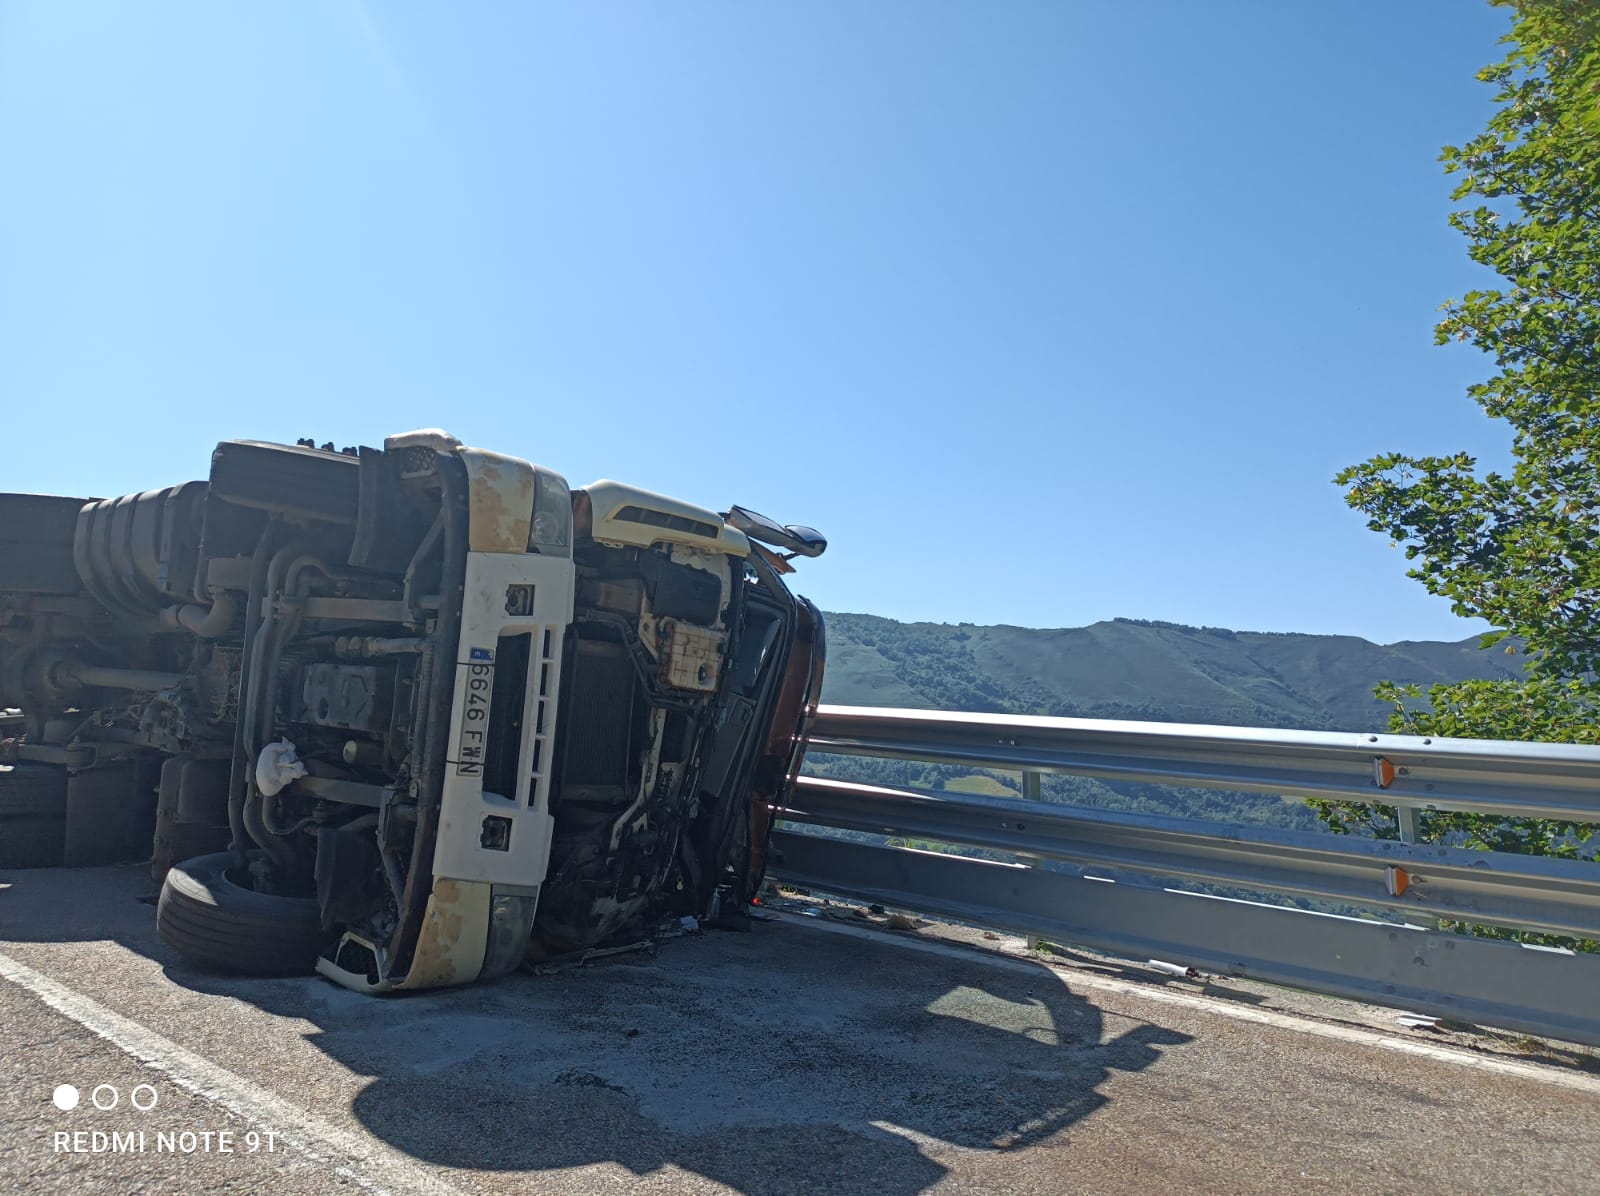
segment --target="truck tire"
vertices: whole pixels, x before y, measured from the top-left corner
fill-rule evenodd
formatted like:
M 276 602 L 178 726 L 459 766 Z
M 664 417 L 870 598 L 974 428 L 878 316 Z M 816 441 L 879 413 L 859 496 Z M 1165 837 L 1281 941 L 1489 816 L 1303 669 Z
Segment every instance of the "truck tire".
M 0 768 L 0 867 L 13 868 L 56 867 L 64 862 L 67 795 L 67 772 L 62 767 L 27 762 Z
M 157 930 L 163 940 L 193 962 L 214 970 L 261 975 L 303 974 L 312 970 L 318 952 L 334 936 L 323 929 L 317 899 L 261 894 L 229 878 L 238 861 L 231 851 L 199 856 L 173 866 L 165 876 L 157 907 Z

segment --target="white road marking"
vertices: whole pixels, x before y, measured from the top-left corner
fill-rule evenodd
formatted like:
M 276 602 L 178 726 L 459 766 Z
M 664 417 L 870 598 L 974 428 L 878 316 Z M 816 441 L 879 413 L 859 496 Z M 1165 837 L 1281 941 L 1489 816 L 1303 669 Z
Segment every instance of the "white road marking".
M 145 1065 L 164 1073 L 174 1084 L 274 1134 L 281 1141 L 309 1159 L 377 1196 L 462 1196 L 461 1191 L 433 1175 L 405 1155 L 366 1136 L 339 1127 L 175 1043 L 164 1037 L 0 952 L 0 975 L 48 1006 Z
M 1097 989 L 1157 1003 L 1169 1004 L 1294 1032 L 1425 1057 L 1438 1062 L 1514 1076 L 1534 1082 L 1600 1095 L 1600 1076 L 1495 1058 L 1355 1027 L 1317 1021 L 1307 1018 L 1238 1004 L 1196 994 L 1132 982 L 1072 969 L 1069 965 L 1025 959 L 978 945 L 890 935 L 883 931 L 783 913 L 784 920 L 815 929 L 899 945 L 910 949 L 970 960 L 975 956 L 1036 974 L 1042 965 L 1070 988 Z

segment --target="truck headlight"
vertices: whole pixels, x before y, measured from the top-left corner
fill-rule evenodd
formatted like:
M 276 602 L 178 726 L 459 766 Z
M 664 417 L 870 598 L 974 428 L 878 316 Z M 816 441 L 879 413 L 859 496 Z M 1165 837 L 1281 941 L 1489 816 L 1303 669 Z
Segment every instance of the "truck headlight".
M 506 974 L 521 964 L 527 949 L 538 902 L 538 887 L 505 892 L 507 886 L 493 887 L 485 958 L 478 978 L 487 979 Z
M 571 492 L 563 476 L 536 467 L 533 509 L 528 546 L 530 551 L 565 556 L 571 554 L 572 526 Z

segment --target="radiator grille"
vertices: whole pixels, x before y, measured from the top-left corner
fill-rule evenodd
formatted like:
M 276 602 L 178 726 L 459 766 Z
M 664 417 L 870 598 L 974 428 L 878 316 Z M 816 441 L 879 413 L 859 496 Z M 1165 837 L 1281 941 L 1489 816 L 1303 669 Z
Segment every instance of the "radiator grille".
M 563 718 L 566 726 L 563 786 L 626 786 L 628 778 L 628 752 L 636 678 L 625 648 L 619 644 L 580 640 L 577 649 L 572 684 Z

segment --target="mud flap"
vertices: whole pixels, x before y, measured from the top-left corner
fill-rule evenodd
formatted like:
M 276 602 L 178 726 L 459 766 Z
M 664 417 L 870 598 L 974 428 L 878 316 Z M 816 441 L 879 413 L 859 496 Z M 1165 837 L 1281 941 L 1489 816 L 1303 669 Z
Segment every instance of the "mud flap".
M 160 765 L 158 760 L 136 757 L 105 766 L 78 771 L 70 776 L 67 788 L 64 865 L 68 867 L 97 865 L 150 858 L 156 818 L 156 794 Z

